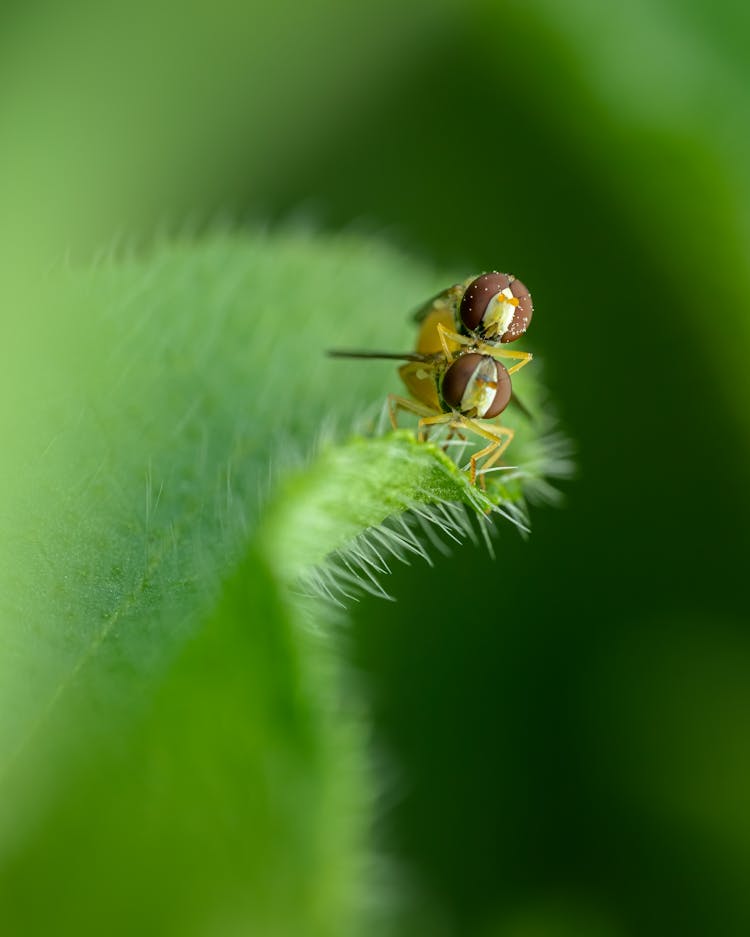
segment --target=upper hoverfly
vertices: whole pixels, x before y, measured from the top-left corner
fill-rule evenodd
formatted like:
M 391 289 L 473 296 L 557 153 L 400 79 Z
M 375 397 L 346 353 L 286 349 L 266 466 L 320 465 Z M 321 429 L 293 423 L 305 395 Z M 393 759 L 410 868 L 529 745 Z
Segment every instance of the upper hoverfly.
M 510 275 L 492 272 L 453 286 L 434 297 L 417 310 L 413 317 L 420 325 L 415 353 L 406 354 L 350 351 L 331 351 L 331 356 L 355 358 L 387 358 L 406 362 L 398 369 L 401 379 L 414 399 L 388 394 L 388 405 L 391 423 L 397 429 L 397 411 L 404 410 L 418 415 L 418 436 L 423 441 L 433 426 L 446 425 L 449 433 L 463 439 L 464 429 L 473 433 L 488 443 L 469 458 L 470 484 L 476 484 L 478 461 L 484 458 L 482 474 L 501 458 L 514 436 L 513 429 L 496 424 L 486 425 L 507 407 L 512 398 L 511 375 L 531 360 L 531 354 L 501 347 L 523 336 L 534 313 L 530 293 L 520 281 Z M 516 363 L 507 369 L 497 358 L 514 359 Z
M 528 328 L 533 314 L 533 302 L 528 288 L 513 275 L 493 271 L 457 284 L 438 294 L 416 310 L 413 317 L 421 326 L 418 341 L 418 351 L 442 351 L 448 359 L 462 348 L 487 354 L 497 358 L 516 359 L 516 363 L 508 370 L 511 375 L 532 360 L 532 354 L 502 347 L 522 337 Z

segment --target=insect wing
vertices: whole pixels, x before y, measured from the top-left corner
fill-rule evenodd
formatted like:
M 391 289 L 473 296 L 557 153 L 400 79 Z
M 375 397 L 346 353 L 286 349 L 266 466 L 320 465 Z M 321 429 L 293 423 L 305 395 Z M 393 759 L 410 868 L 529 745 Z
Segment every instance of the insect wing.
M 420 323 L 434 311 L 445 309 L 449 310 L 452 318 L 455 319 L 459 303 L 463 295 L 465 288 L 463 284 L 456 284 L 436 294 L 424 303 L 414 310 L 411 317 L 414 322 Z

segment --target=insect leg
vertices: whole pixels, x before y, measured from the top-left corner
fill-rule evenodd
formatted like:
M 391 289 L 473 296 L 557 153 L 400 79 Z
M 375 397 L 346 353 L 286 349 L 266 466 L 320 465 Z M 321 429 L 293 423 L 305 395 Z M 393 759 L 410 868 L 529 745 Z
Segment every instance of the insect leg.
M 470 456 L 470 484 L 476 484 L 477 462 L 485 456 L 489 456 L 488 461 L 494 462 L 501 457 L 513 438 L 514 431 L 505 427 L 498 426 L 495 433 L 484 427 L 475 420 L 464 418 L 464 424 L 477 434 L 490 441 L 489 445 Z
M 426 427 L 452 422 L 455 418 L 455 414 L 451 412 L 437 415 L 432 415 L 426 416 L 419 420 L 418 427 L 420 441 L 425 441 L 427 434 Z
M 398 429 L 397 412 L 400 408 L 421 417 L 428 417 L 433 415 L 434 411 L 429 408 L 407 398 L 393 394 L 389 394 L 387 399 L 389 414 L 392 426 L 394 430 Z
M 466 346 L 472 344 L 472 340 L 460 335 L 454 331 L 447 329 L 442 323 L 438 323 L 436 328 L 441 345 L 448 364 L 452 362 L 455 353 L 450 350 L 448 341 Z
M 455 438 L 464 443 L 466 442 L 466 436 L 461 432 L 459 428 L 454 425 L 450 427 L 445 440 L 444 450 L 446 449 L 448 444 Z
M 484 342 L 480 342 L 476 348 L 480 353 L 489 355 L 497 359 L 503 358 L 510 359 L 517 359 L 517 363 L 508 369 L 508 374 L 511 375 L 518 371 L 532 360 L 533 356 L 531 353 L 518 350 L 509 350 L 501 349 L 496 346 L 490 345 Z
M 516 431 L 511 428 L 498 426 L 497 428 L 498 432 L 503 434 L 505 438 L 502 445 L 491 455 L 487 459 L 482 467 L 480 474 L 481 475 L 494 465 L 502 456 L 514 437 Z

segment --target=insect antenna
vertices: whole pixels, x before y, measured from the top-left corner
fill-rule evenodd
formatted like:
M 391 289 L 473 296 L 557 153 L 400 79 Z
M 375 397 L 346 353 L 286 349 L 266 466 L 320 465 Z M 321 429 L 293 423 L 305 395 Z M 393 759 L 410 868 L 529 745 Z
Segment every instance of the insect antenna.
M 325 353 L 330 357 L 356 359 L 382 359 L 421 362 L 429 361 L 431 356 L 415 353 L 400 353 L 380 352 L 340 350 L 329 350 Z

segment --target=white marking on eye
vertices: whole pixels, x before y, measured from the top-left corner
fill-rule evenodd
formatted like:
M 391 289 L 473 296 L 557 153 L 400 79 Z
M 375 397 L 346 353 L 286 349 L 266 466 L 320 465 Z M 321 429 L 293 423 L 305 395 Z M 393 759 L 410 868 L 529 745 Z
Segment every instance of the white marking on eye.
M 483 361 L 476 368 L 470 378 L 461 399 L 461 412 L 468 412 L 475 409 L 479 418 L 483 418 L 494 402 L 497 390 L 497 370 L 491 358 L 490 361 Z
M 485 330 L 501 337 L 507 332 L 512 322 L 518 307 L 516 303 L 510 302 L 515 298 L 510 287 L 506 288 L 492 296 L 488 303 L 481 321 Z

